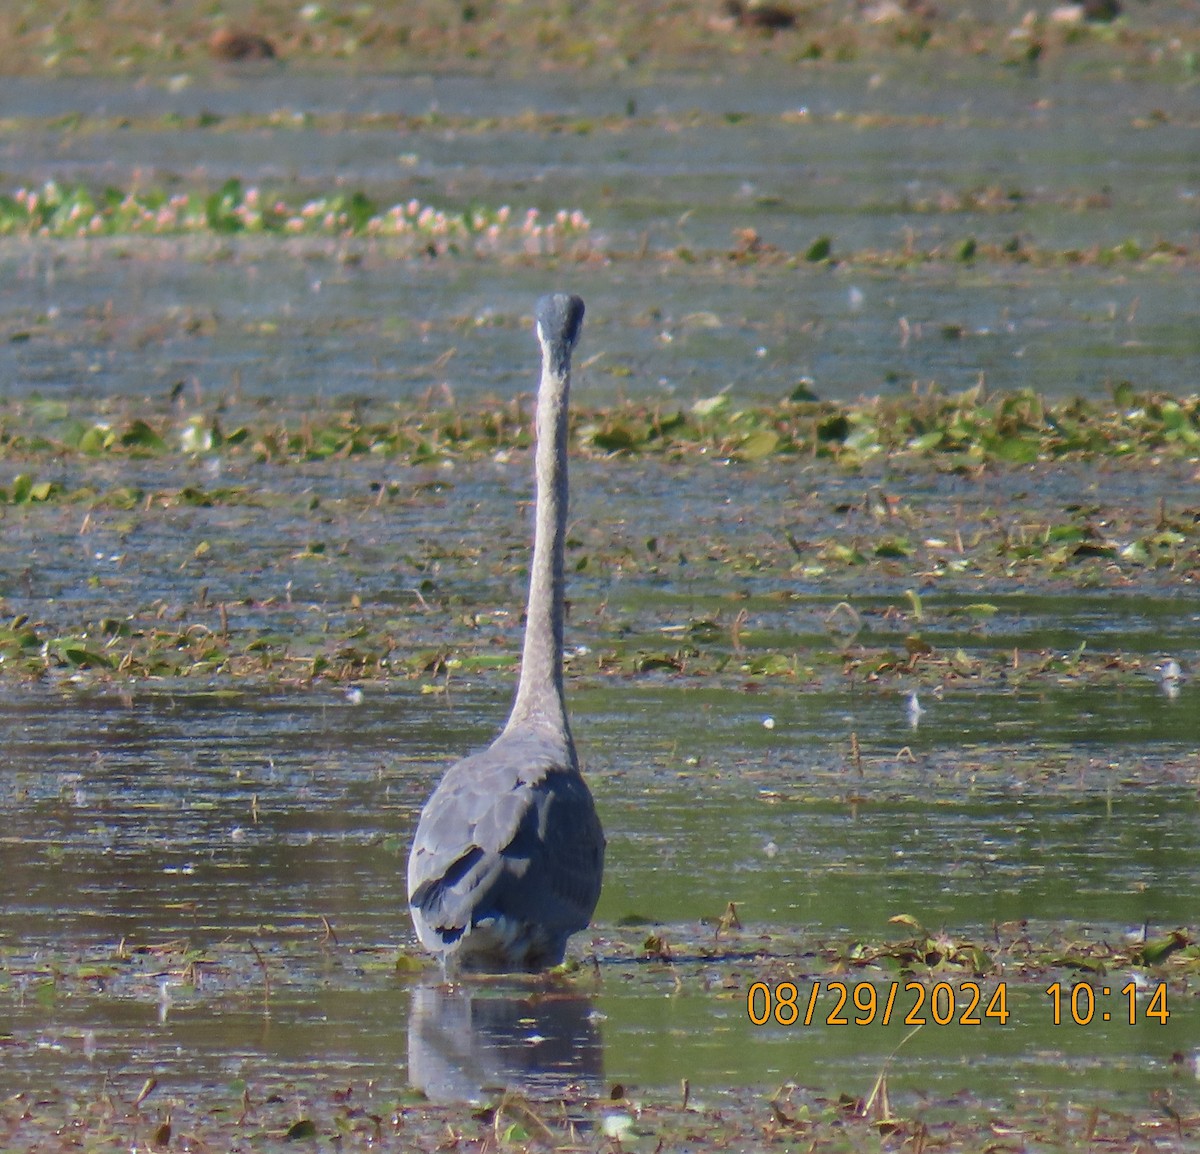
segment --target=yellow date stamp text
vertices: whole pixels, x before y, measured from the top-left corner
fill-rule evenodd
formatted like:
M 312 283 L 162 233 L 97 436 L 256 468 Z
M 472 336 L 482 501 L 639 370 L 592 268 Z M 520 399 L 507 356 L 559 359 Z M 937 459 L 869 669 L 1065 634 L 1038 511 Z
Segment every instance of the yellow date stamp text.
M 898 1022 L 909 1026 L 934 1025 L 980 1026 L 991 1023 L 1005 1025 L 1010 1017 L 1008 984 L 1004 981 L 986 986 L 974 981 L 925 983 L 917 981 L 877 983 L 815 980 L 807 983 L 779 982 L 772 985 L 761 981 L 751 984 L 747 993 L 747 1015 L 755 1026 L 865 1026 Z M 1132 981 L 1118 988 L 1081 981 L 1068 986 L 1056 981 L 1044 990 L 1052 1025 L 1114 1022 L 1135 1025 L 1142 1021 L 1165 1024 L 1170 1014 L 1165 983 L 1149 990 Z

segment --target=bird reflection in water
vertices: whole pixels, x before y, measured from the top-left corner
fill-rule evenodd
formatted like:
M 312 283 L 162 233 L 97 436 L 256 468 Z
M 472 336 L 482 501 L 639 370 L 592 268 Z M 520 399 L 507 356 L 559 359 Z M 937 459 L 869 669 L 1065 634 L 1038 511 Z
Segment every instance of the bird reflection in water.
M 483 985 L 420 984 L 414 987 L 408 1025 L 408 1063 L 410 1084 L 436 1103 L 479 1102 L 499 1091 L 516 1090 L 534 1100 L 571 1093 L 595 1096 L 603 1091 L 603 1046 L 592 1000 L 576 991 L 489 984 Z
M 1177 700 L 1180 694 L 1180 685 L 1184 678 L 1183 671 L 1178 661 L 1172 658 L 1165 658 L 1154 666 L 1154 670 L 1162 693 L 1170 700 Z

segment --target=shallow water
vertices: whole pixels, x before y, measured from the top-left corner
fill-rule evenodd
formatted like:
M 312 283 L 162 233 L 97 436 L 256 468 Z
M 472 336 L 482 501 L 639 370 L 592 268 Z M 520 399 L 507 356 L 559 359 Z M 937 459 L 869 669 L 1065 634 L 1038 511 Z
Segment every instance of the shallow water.
M 914 731 L 902 694 L 859 690 L 751 693 L 678 684 L 581 685 L 573 697 L 576 729 L 610 839 L 608 873 L 595 927 L 574 948 L 601 961 L 597 977 L 582 976 L 563 1017 L 522 988 L 447 995 L 392 973 L 396 945 L 412 947 L 403 894 L 404 859 L 418 808 L 448 755 L 486 741 L 507 705 L 506 677 L 465 680 L 446 703 L 408 684 L 369 688 L 358 706 L 333 689 L 280 693 L 140 685 L 117 693 L 13 687 L 0 711 L 4 939 L 10 967 L 7 1090 L 41 1079 L 94 1086 L 102 1071 L 120 1071 L 120 1085 L 154 1074 L 174 1095 L 246 1081 L 263 1095 L 309 1074 L 372 1087 L 384 1102 L 412 1080 L 435 1099 L 474 1098 L 508 1082 L 547 1095 L 569 1083 L 602 1091 L 606 1080 L 663 1089 L 686 1077 L 698 1092 L 784 1082 L 865 1093 L 901 1030 L 819 1024 L 834 1004 L 825 994 L 812 1029 L 751 1026 L 744 1000 L 767 955 L 777 982 L 800 966 L 802 990 L 836 977 L 813 952 L 818 942 L 889 938 L 888 918 L 902 913 L 986 945 L 1020 932 L 1039 942 L 1089 937 L 1120 944 L 1190 921 L 1200 868 L 1196 843 L 1196 690 L 1189 683 L 1173 701 L 1148 679 L 1141 690 L 1086 687 L 931 698 Z M 1137 1101 L 1150 1089 L 1179 1082 L 1170 1055 L 1192 1053 L 1194 999 L 1172 995 L 1168 1024 L 1128 1019 L 1121 990 L 1133 975 L 1047 972 L 1046 981 L 1091 981 L 1108 1021 L 1054 1026 L 1047 996 L 1014 984 L 1008 1022 L 926 1027 L 891 1078 L 893 1093 L 952 1095 L 964 1088 L 985 1103 L 1032 1092 Z M 187 980 L 176 960 L 135 952 L 174 941 L 195 946 L 215 962 Z M 673 965 L 639 959 L 641 939 L 653 931 L 673 943 Z M 746 928 L 716 942 L 715 919 L 732 900 Z M 273 975 L 267 1017 L 254 941 Z M 861 767 L 849 761 L 845 737 L 863 733 Z M 1143 1015 L 1154 984 L 1141 975 L 1136 1004 Z M 61 974 L 47 999 L 44 957 Z M 636 916 L 649 926 L 621 931 L 618 922 Z M 75 977 L 90 966 L 109 971 L 97 980 Z M 946 976 L 963 1005 L 963 975 Z M 981 980 L 989 995 L 1004 978 Z
M 904 939 L 897 914 L 1003 954 L 1016 941 L 1130 943 L 1194 921 L 1200 687 L 1156 677 L 1161 657 L 1200 667 L 1194 580 L 1168 564 L 1135 571 L 996 563 L 987 542 L 1111 512 L 1103 531 L 1119 545 L 1188 510 L 1192 465 L 1076 464 L 969 477 L 886 464 L 855 473 L 789 459 L 776 468 L 592 458 L 574 465 L 569 685 L 575 729 L 610 840 L 605 892 L 570 990 L 515 985 L 446 994 L 394 965 L 414 945 L 402 890 L 407 847 L 421 803 L 448 760 L 491 739 L 509 707 L 523 593 L 529 462 L 512 456 L 422 469 L 363 459 L 283 466 L 201 458 L 40 462 L 67 493 L 129 485 L 150 496 L 131 509 L 66 501 L 4 508 L 3 608 L 65 635 L 107 616 L 182 630 L 223 628 L 292 644 L 296 673 L 240 682 L 219 674 L 116 684 L 55 670 L 34 684 L 12 675 L 0 696 L 0 948 L 3 952 L 0 1094 L 48 1083 L 95 1095 L 108 1077 L 131 1099 L 149 1074 L 177 1101 L 292 1092 L 297 1081 L 352 1085 L 388 1104 L 418 1087 L 434 1098 L 476 1098 L 506 1082 L 549 1096 L 566 1086 L 772 1090 L 782 1082 L 864 1096 L 905 1027 L 753 1027 L 746 1012 L 751 981 L 825 982 L 838 974 L 828 943 Z M 1198 170 L 1176 124 L 1136 125 L 1150 105 L 1186 121 L 1197 90 L 1002 76 L 987 90 L 952 76 L 934 90 L 896 76 L 705 82 L 683 77 L 629 90 L 545 81 L 318 79 L 269 74 L 169 89 L 22 80 L 6 88 L 6 116 L 51 118 L 80 110 L 136 118 L 130 129 L 59 133 L 44 126 L 5 139 L 5 174 L 17 181 L 239 178 L 309 191 L 364 184 L 378 197 L 582 207 L 621 258 L 553 268 L 394 259 L 383 246 L 341 241 L 0 242 L 0 328 L 0 371 L 12 396 L 163 398 L 182 381 L 178 413 L 300 413 L 313 400 L 525 393 L 532 387 L 529 304 L 552 278 L 587 297 L 578 397 L 778 399 L 807 376 L 824 397 L 907 390 L 913 380 L 1102 397 L 1113 382 L 1190 391 L 1198 338 L 1174 266 L 738 266 L 723 256 L 737 227 L 793 250 L 826 233 L 845 251 L 1025 234 L 1055 247 L 1193 238 Z M 892 1069 L 893 1093 L 975 1106 L 1032 1095 L 1142 1105 L 1152 1090 L 1195 1102 L 1195 997 L 1173 984 L 1165 1025 L 1145 1016 L 1155 981 L 1139 970 L 1135 1026 L 1123 1017 L 1128 974 L 1049 968 L 1042 987 L 1013 983 L 1009 1022 L 925 1027 Z M 271 112 L 619 116 L 633 99 L 631 124 L 584 133 L 168 130 L 143 118 Z M 360 606 L 397 638 L 396 650 L 465 656 L 478 664 L 365 683 L 361 703 L 306 674 L 313 655 L 352 643 Z M 883 488 L 911 512 L 912 561 L 841 569 L 822 558 L 829 539 L 878 540 L 871 495 Z M 971 675 L 860 677 L 854 664 L 917 631 L 942 654 L 962 650 Z M 1089 1026 L 1053 1026 L 1043 985 L 1086 980 L 1113 990 Z M 992 185 L 1020 187 L 1030 203 L 1005 213 L 915 211 L 915 201 Z M 208 506 L 172 499 L 184 485 L 228 493 Z M 936 120 L 905 126 L 838 120 L 885 113 Z M 985 544 L 959 559 L 946 543 L 957 533 Z M 694 264 L 654 255 L 682 247 L 709 254 Z M 783 677 L 754 664 L 782 654 L 793 666 Z M 672 962 L 642 948 L 651 934 L 666 942 Z M 732 901 L 744 928 L 717 930 Z
M 589 327 L 582 353 L 597 364 L 586 385 L 590 402 L 626 397 L 690 401 L 728 389 L 740 402 L 778 401 L 805 379 L 826 399 L 907 392 L 914 380 L 953 391 L 985 383 L 996 391 L 1031 387 L 1049 396 L 1106 396 L 1118 381 L 1181 394 L 1194 387 L 1195 329 L 1182 306 L 1175 270 L 1149 267 L 1133 275 L 1106 269 L 999 269 L 982 276 L 967 269 L 941 268 L 892 274 L 846 268 L 752 269 L 728 275 L 640 265 L 614 269 L 572 268 L 554 275 L 589 300 Z M 506 393 L 527 386 L 527 376 L 502 366 L 521 365 L 529 352 L 523 321 L 547 277 L 540 271 L 394 261 L 383 250 L 348 268 L 341 258 L 347 243 L 305 241 L 285 257 L 250 242 L 229 260 L 188 256 L 189 243 L 158 242 L 131 262 L 114 263 L 103 245 L 52 257 L 11 240 L 0 247 L 0 318 L 8 329 L 34 332 L 31 340 L 0 346 L 0 365 L 13 395 L 165 395 L 180 380 L 202 395 L 410 398 L 444 386 L 461 399 Z
M 273 73 L 182 85 L 14 81 L 4 109 L 32 126 L 8 136 L 2 160 L 12 187 L 53 179 L 123 187 L 215 187 L 228 177 L 292 196 L 364 187 L 380 204 L 418 200 L 455 210 L 474 204 L 585 210 L 603 259 L 557 272 L 590 302 L 586 355 L 600 358 L 595 394 L 706 396 L 725 387 L 748 399 L 778 399 L 806 377 L 823 397 L 848 397 L 936 381 L 944 387 L 1034 388 L 1049 395 L 1105 395 L 1118 380 L 1179 393 L 1191 388 L 1197 336 L 1171 261 L 1034 265 L 863 261 L 870 252 L 953 251 L 967 238 L 1058 251 L 1194 242 L 1200 170 L 1190 145 L 1196 86 L 1003 71 L 937 76 L 853 70 L 711 82 L 685 77 L 622 86 L 458 78 L 319 78 Z M 0 369 L 13 392 L 163 393 L 178 380 L 255 395 L 408 395 L 445 382 L 460 396 L 509 389 L 518 329 L 546 279 L 541 270 L 392 258 L 386 246 L 354 242 L 156 242 L 36 246 L 8 240 L 0 250 L 0 324 L 36 337 L 0 349 Z M 792 254 L 826 235 L 847 265 L 737 266 L 727 259 L 743 229 Z M 479 118 L 529 112 L 589 121 L 579 132 L 501 125 L 479 132 Z M 374 115 L 426 116 L 433 110 L 450 120 L 397 131 L 360 119 Z M 348 117 L 350 124 L 266 128 L 271 114 Z M 203 112 L 262 119 L 247 129 L 188 127 Z M 418 369 L 454 349 L 452 360 L 430 378 Z M 120 128 L 87 117 L 132 117 Z M 74 112 L 81 127 L 60 126 Z

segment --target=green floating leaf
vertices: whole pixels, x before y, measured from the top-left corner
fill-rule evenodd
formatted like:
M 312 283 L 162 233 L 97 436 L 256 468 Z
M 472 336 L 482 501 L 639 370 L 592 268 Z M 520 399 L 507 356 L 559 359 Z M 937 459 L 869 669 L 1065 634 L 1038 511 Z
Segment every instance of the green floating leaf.
M 47 1008 L 54 1006 L 57 999 L 57 984 L 52 977 L 35 982 L 31 987 L 34 1000 L 42 1007 Z
M 956 649 L 951 657 L 951 664 L 955 671 L 961 675 L 968 675 L 974 672 L 976 664 L 962 648 Z
M 823 442 L 834 441 L 844 442 L 848 436 L 851 428 L 850 423 L 846 415 L 842 413 L 837 413 L 826 418 L 819 423 L 816 430 L 818 439 Z
M 1122 410 L 1132 409 L 1136 404 L 1138 399 L 1132 384 L 1128 381 L 1122 381 L 1113 388 L 1113 400 L 1116 407 Z
M 51 651 L 63 662 L 75 668 L 111 668 L 111 662 L 106 656 L 89 649 L 83 644 L 74 642 L 52 643 Z
M 924 453 L 929 452 L 940 447 L 945 439 L 945 433 L 941 430 L 932 430 L 913 439 L 909 442 L 909 447 L 913 452 Z
M 773 676 L 786 675 L 794 672 L 791 658 L 784 654 L 778 653 L 771 653 L 756 657 L 743 665 L 743 669 L 748 673 L 757 676 Z
M 90 455 L 96 455 L 106 451 L 115 443 L 116 433 L 108 426 L 98 424 L 89 427 L 82 431 L 77 442 L 77 446 L 80 451 Z
M 982 442 L 984 450 L 999 460 L 1017 464 L 1032 464 L 1038 460 L 1040 453 L 1040 442 L 1034 438 L 1012 437 L 985 437 Z
M 912 930 L 918 935 L 924 937 L 929 937 L 928 932 L 917 918 L 912 915 L 904 914 L 900 914 L 890 917 L 888 920 L 890 924 L 895 924 L 904 926 Z
M 49 496 L 50 490 L 49 484 L 37 484 L 29 474 L 19 474 L 14 478 L 12 489 L 8 499 L 11 504 L 21 504 L 33 501 L 43 501 Z
M 502 654 L 480 653 L 478 654 L 465 654 L 458 660 L 458 666 L 461 670 L 469 672 L 512 668 L 519 662 L 516 654 Z
M 754 433 L 747 437 L 736 450 L 735 457 L 742 460 L 751 461 L 764 459 L 774 453 L 780 443 L 780 436 L 773 430 L 764 429 Z
M 812 262 L 821 262 L 829 259 L 832 251 L 832 242 L 830 237 L 822 236 L 813 242 L 805 252 L 805 260 Z
M 729 399 L 728 394 L 722 393 L 712 397 L 697 400 L 692 406 L 692 413 L 699 417 L 711 417 L 729 405 Z
M 1077 953 L 1068 952 L 1061 955 L 1051 957 L 1046 960 L 1048 965 L 1068 969 L 1099 973 L 1105 971 L 1105 961 Z
M 347 200 L 343 209 L 347 214 L 351 229 L 357 233 L 364 230 L 368 222 L 376 213 L 376 205 L 366 194 L 360 191 L 355 191 Z
M 849 565 L 856 565 L 864 563 L 865 559 L 861 551 L 851 545 L 845 545 L 839 542 L 831 542 L 824 551 L 828 558 Z
M 159 453 L 167 448 L 164 440 L 151 426 L 141 419 L 135 419 L 119 439 L 124 447 L 149 449 Z
M 144 501 L 144 491 L 133 487 L 124 486 L 113 490 L 106 495 L 106 503 L 116 509 L 128 511 L 134 509 Z
M 309 1119 L 301 1119 L 293 1124 L 284 1135 L 285 1140 L 291 1141 L 316 1137 L 317 1129 L 314 1122 Z
M 637 672 L 647 672 L 657 670 L 664 670 L 679 671 L 682 667 L 681 663 L 678 658 L 670 655 L 659 655 L 639 654 L 634 660 L 634 667 Z
M 631 450 L 644 443 L 645 437 L 639 435 L 638 431 L 628 425 L 617 423 L 606 429 L 596 431 L 592 438 L 592 443 L 599 448 L 609 452 L 617 452 Z
M 205 206 L 207 222 L 210 228 L 219 233 L 234 233 L 242 230 L 244 226 L 243 222 L 236 214 L 236 210 L 243 204 L 244 192 L 241 182 L 235 178 L 230 178 L 219 191 L 208 196 Z
M 1088 534 L 1086 529 L 1078 525 L 1060 525 L 1049 527 L 1046 533 L 1047 542 L 1060 543 L 1077 543 L 1083 541 Z
M 875 556 L 882 558 L 889 558 L 896 559 L 909 557 L 913 550 L 911 544 L 903 538 L 885 538 L 879 542 L 875 549 Z
M 29 474 L 19 474 L 14 478 L 11 492 L 3 495 L 2 499 L 6 502 L 12 504 L 20 504 L 42 502 L 49 500 L 58 490 L 58 486 L 51 482 L 36 482 Z
M 1139 958 L 1144 965 L 1155 965 L 1159 964 L 1172 953 L 1190 944 L 1190 939 L 1187 934 L 1179 930 L 1174 930 L 1167 934 L 1145 942 L 1139 950 L 1134 953 L 1135 958 Z
M 30 413 L 37 421 L 56 422 L 66 420 L 70 414 L 70 409 L 67 403 L 62 401 L 43 399 L 38 399 L 30 402 L 29 407 Z

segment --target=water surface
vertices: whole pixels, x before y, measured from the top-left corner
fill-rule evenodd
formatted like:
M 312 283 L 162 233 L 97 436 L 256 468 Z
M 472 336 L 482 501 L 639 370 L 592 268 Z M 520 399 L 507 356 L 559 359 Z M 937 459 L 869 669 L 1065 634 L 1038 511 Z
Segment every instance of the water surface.
M 5 509 L 0 584 L 6 620 L 29 618 L 50 640 L 80 632 L 119 657 L 122 628 L 256 637 L 277 658 L 257 678 L 233 679 L 218 663 L 187 676 L 109 680 L 47 660 L 42 677 L 6 676 L 0 704 L 0 888 L 5 1095 L 42 1082 L 97 1095 L 108 1077 L 131 1099 L 149 1074 L 178 1102 L 290 1093 L 301 1078 L 398 1101 L 415 1085 L 433 1098 L 477 1098 L 506 1082 L 552 1097 L 566 1086 L 771 1090 L 783 1082 L 864 1096 L 904 1028 L 752 1026 L 745 1003 L 753 980 L 823 982 L 842 975 L 853 943 L 903 940 L 914 921 L 1016 963 L 1025 938 L 1050 957 L 1088 944 L 1113 956 L 1195 919 L 1198 685 L 1162 681 L 1155 668 L 1169 656 L 1196 670 L 1198 601 L 1185 564 L 1130 565 L 1118 551 L 1190 511 L 1193 465 L 1074 462 L 972 476 L 883 461 L 861 471 L 794 459 L 759 467 L 595 457 L 574 467 L 568 679 L 575 729 L 611 844 L 596 926 L 574 942 L 584 968 L 565 986 L 440 992 L 395 961 L 414 952 L 402 877 L 418 809 L 449 760 L 490 740 L 508 710 L 521 624 L 530 481 L 524 454 L 411 468 L 373 457 L 284 465 L 192 453 L 157 460 L 45 458 L 37 465 L 68 497 Z M 576 393 L 596 405 L 627 395 L 681 405 L 728 389 L 736 403 L 779 399 L 806 377 L 827 398 L 905 391 L 915 382 L 1103 397 L 1117 380 L 1177 393 L 1191 390 L 1196 337 L 1181 263 L 867 261 L 866 252 L 1007 239 L 1082 251 L 1125 241 L 1193 243 L 1198 170 L 1184 128 L 1196 91 L 1056 76 L 950 77 L 940 86 L 853 74 L 711 84 L 684 77 L 613 90 L 552 80 L 251 78 L 170 88 L 21 81 L 6 89 L 6 115 L 39 120 L 4 140 L 9 182 L 256 182 L 306 194 L 362 185 L 378 198 L 584 208 L 604 251 L 578 265 L 411 259 L 364 241 L 253 238 L 55 243 L 6 238 L 0 255 L 0 372 L 14 397 L 144 398 L 147 413 L 298 418 L 315 406 L 530 392 L 532 300 L 553 283 L 581 292 L 589 306 Z M 1036 982 L 1013 980 L 1009 1021 L 925 1027 L 892 1070 L 893 1089 L 910 1103 L 967 1095 L 976 1106 L 1036 1095 L 1139 1108 L 1161 1091 L 1193 1110 L 1196 1012 L 1186 981 L 1171 984 L 1166 1024 L 1145 1016 L 1160 972 L 1075 970 L 1064 961 Z M 262 117 L 279 110 L 468 118 L 534 112 L 629 120 L 572 132 L 436 123 L 404 130 L 190 126 L 200 113 Z M 1116 992 L 1089 1026 L 1054 1026 L 1046 984 L 1139 982 L 1135 1025 Z M 1047 563 L 1009 545 L 1095 518 L 1112 555 Z M 314 666 L 386 634 L 397 664 L 362 684 L 361 702 Z M 844 263 L 740 263 L 728 255 L 744 228 L 791 252 L 829 234 Z M 865 672 L 914 633 L 960 665 Z M 132 118 L 129 127 L 62 130 L 47 121 L 79 111 Z M 873 552 L 885 532 L 912 540 L 890 568 Z M 869 564 L 839 565 L 828 548 L 858 541 Z M 881 528 L 878 493 L 895 497 L 906 520 Z M 981 210 L 967 194 L 994 187 L 1019 195 Z

